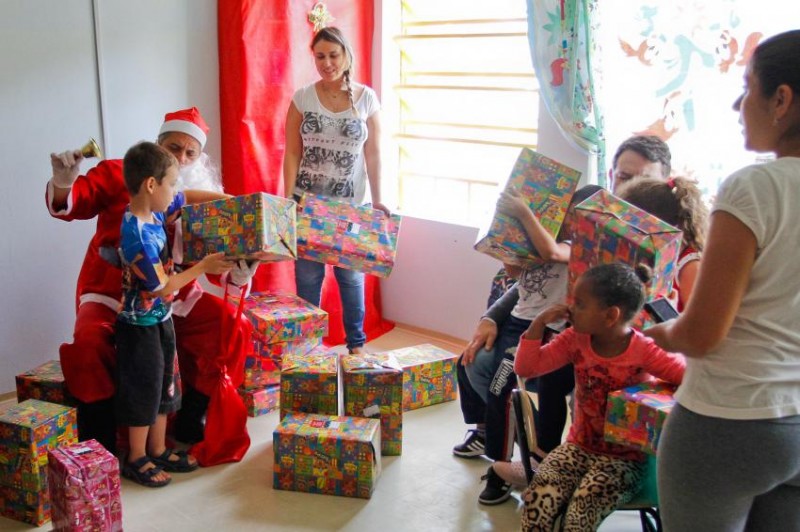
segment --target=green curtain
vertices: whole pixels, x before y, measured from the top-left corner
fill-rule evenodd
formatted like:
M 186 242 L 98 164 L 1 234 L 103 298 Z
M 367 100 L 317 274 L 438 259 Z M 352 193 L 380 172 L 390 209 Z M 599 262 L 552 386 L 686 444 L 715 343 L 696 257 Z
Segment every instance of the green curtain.
M 600 186 L 606 186 L 605 157 L 605 140 L 603 130 L 603 117 L 597 103 L 598 84 L 600 79 L 599 50 L 595 37 L 599 21 L 598 10 L 598 0 L 527 0 L 528 36 L 533 65 L 540 85 L 540 95 L 547 109 L 567 139 L 596 158 L 597 181 Z

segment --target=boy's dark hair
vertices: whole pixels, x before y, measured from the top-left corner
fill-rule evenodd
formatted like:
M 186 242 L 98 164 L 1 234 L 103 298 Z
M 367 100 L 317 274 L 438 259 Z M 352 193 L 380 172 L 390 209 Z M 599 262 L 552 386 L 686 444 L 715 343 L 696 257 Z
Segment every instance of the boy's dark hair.
M 580 276 L 588 283 L 588 287 L 593 296 L 602 304 L 607 307 L 615 306 L 621 309 L 623 320 L 630 321 L 643 307 L 646 295 L 644 285 L 652 279 L 652 270 L 644 264 L 637 265 L 635 269 L 624 263 L 616 262 L 594 266 Z
M 612 167 L 616 168 L 617 162 L 621 155 L 626 151 L 633 151 L 653 163 L 658 162 L 662 164 L 663 176 L 665 179 L 670 175 L 671 169 L 671 152 L 668 146 L 663 140 L 656 136 L 652 135 L 636 135 L 625 140 L 618 148 L 613 158 Z
M 618 196 L 622 199 L 657 217 L 682 231 L 684 243 L 698 251 L 703 251 L 708 220 L 708 209 L 703 199 L 700 189 L 689 179 L 677 177 L 665 181 L 653 178 L 641 178 L 624 183 L 618 192 Z
M 158 183 L 161 183 L 170 167 L 178 167 L 178 161 L 169 151 L 152 142 L 142 141 L 131 147 L 126 153 L 123 160 L 123 173 L 125 184 L 129 194 L 134 195 L 138 194 L 142 184 L 148 177 L 154 177 Z

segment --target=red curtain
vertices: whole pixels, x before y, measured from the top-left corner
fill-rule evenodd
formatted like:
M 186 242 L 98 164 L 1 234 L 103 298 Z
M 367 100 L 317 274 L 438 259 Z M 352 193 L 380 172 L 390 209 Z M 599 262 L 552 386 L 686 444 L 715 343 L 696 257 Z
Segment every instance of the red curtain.
M 283 195 L 282 165 L 284 146 L 284 126 L 286 114 L 294 91 L 318 78 L 309 46 L 314 32 L 307 16 L 317 2 L 313 0 L 218 0 L 218 29 L 223 177 L 226 191 L 236 195 L 259 191 Z M 324 3 L 333 19 L 329 24 L 339 27 L 351 42 L 355 57 L 354 79 L 367 84 L 371 83 L 373 24 L 373 0 L 330 0 Z M 295 292 L 293 263 L 262 264 L 254 280 L 253 290 Z M 392 329 L 392 323 L 382 319 L 380 312 L 380 287 L 377 279 L 367 275 L 365 332 L 370 340 Z M 335 281 L 328 273 L 324 282 L 321 307 L 330 313 L 330 333 L 325 342 L 329 345 L 342 344 L 344 336 L 341 321 L 341 306 Z

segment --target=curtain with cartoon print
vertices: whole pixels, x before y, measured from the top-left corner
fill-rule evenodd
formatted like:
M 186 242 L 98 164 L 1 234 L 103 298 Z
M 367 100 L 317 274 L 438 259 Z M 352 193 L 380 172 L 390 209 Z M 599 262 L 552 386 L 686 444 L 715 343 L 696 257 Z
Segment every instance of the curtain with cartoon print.
M 598 0 L 527 0 L 528 36 L 533 65 L 540 85 L 540 96 L 550 114 L 568 140 L 597 158 L 598 185 L 604 186 L 606 181 L 604 157 L 605 147 L 603 117 L 598 105 L 597 86 L 600 81 L 600 59 L 595 35 L 599 24 Z

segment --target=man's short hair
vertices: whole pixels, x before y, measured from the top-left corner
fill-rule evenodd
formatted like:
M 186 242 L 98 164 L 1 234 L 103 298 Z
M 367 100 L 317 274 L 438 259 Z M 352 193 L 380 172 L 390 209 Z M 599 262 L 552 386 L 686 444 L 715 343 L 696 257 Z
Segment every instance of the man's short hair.
M 178 167 L 178 161 L 169 151 L 152 142 L 142 141 L 131 147 L 126 153 L 123 160 L 123 173 L 125 184 L 129 194 L 134 195 L 138 194 L 142 183 L 151 176 L 160 184 L 170 167 Z
M 662 164 L 663 176 L 665 178 L 669 177 L 671 170 L 671 153 L 669 147 L 663 140 L 656 136 L 652 135 L 637 135 L 629 138 L 622 143 L 618 148 L 613 159 L 613 167 L 616 168 L 617 162 L 622 153 L 626 151 L 633 151 L 653 163 L 658 162 Z

